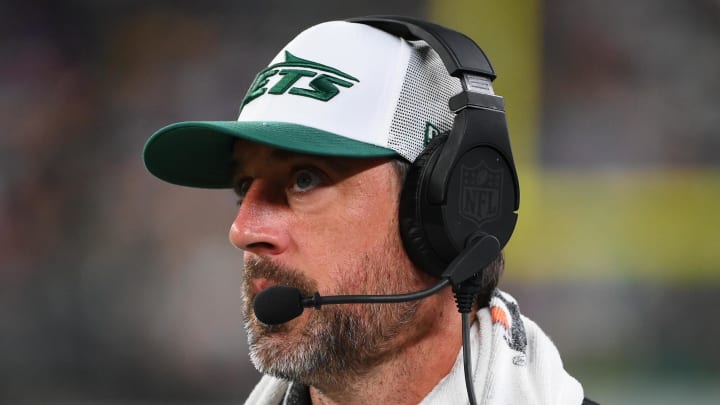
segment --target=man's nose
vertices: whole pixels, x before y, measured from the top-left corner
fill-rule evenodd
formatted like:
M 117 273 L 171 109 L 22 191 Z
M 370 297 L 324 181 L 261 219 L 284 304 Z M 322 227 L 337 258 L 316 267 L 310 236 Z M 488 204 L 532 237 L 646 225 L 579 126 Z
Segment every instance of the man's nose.
M 269 184 L 259 179 L 253 181 L 243 198 L 229 232 L 229 238 L 234 247 L 260 255 L 276 255 L 285 251 L 289 243 L 288 226 L 288 208 L 284 202 L 284 198 L 274 195 Z

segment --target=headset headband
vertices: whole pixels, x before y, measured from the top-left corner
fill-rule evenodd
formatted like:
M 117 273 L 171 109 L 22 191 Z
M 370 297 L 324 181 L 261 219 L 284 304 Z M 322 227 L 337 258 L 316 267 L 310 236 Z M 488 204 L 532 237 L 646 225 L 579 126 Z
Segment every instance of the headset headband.
M 507 133 L 506 128 L 502 131 L 498 131 L 494 127 L 482 132 L 485 137 L 481 140 L 468 137 L 457 136 L 458 132 L 470 128 L 486 128 L 486 114 L 468 112 L 475 110 L 487 110 L 504 113 L 504 102 L 502 97 L 493 94 L 491 83 L 497 76 L 488 58 L 479 46 L 464 34 L 430 22 L 402 16 L 390 16 L 380 15 L 351 18 L 346 21 L 367 24 L 407 40 L 423 40 L 438 53 L 449 74 L 460 79 L 463 91 L 449 100 L 449 108 L 457 114 L 455 124 L 440 158 L 428 192 L 428 197 L 431 202 L 439 204 L 445 202 L 447 195 L 447 174 L 451 171 L 452 167 L 440 167 L 444 164 L 448 165 L 456 161 L 459 153 L 473 146 L 468 144 L 491 146 L 496 149 L 506 161 L 512 173 L 513 178 L 518 179 L 508 137 L 502 135 Z M 515 195 L 514 210 L 519 210 L 519 184 L 514 180 Z

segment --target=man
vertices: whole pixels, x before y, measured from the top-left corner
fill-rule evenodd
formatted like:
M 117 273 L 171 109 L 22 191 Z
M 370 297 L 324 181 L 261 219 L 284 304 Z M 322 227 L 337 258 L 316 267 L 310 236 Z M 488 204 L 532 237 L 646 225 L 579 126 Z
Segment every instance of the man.
M 463 372 L 461 322 L 450 288 L 422 300 L 401 303 L 329 305 L 305 311 L 297 318 L 275 326 L 260 322 L 252 306 L 259 292 L 278 285 L 296 287 L 302 295 L 397 294 L 422 290 L 437 284 L 438 278 L 419 269 L 406 253 L 399 229 L 399 202 L 409 164 L 416 160 L 434 134 L 451 129 L 454 115 L 448 108 L 448 100 L 463 89 L 457 79 L 449 76 L 437 53 L 421 41 L 409 42 L 364 24 L 336 21 L 308 28 L 282 49 L 268 67 L 259 73 L 243 101 L 238 122 L 188 122 L 169 125 L 153 135 L 145 147 L 145 163 L 152 173 L 168 182 L 197 187 L 233 187 L 238 196 L 238 210 L 230 229 L 231 244 L 244 251 L 244 313 L 253 364 L 265 375 L 248 399 L 248 404 L 417 404 L 468 403 Z M 579 383 L 565 372 L 556 348 L 533 322 L 521 316 L 513 298 L 494 289 L 504 264 L 502 254 L 483 269 L 481 294 L 470 335 L 474 388 L 480 404 L 581 404 L 584 393 Z

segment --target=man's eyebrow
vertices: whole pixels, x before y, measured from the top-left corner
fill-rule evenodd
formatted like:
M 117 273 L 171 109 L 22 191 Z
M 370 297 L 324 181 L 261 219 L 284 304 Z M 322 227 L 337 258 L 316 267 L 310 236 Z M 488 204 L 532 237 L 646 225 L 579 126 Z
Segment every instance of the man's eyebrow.
M 302 154 L 285 150 L 277 149 L 273 149 L 270 153 L 270 158 L 281 161 L 285 160 L 289 160 L 294 157 L 298 157 L 302 156 Z M 231 173 L 235 174 L 243 169 L 244 160 L 243 157 L 233 156 L 230 163 L 231 165 Z
M 273 160 L 282 161 L 312 159 L 316 159 L 322 161 L 327 165 L 335 168 L 340 171 L 344 171 L 349 170 L 352 166 L 353 158 L 347 158 L 332 156 L 314 155 L 280 149 L 273 149 L 270 153 L 269 157 Z M 243 171 L 244 165 L 244 161 L 243 156 L 233 156 L 231 163 L 231 172 L 233 175 Z
M 285 150 L 279 149 L 275 149 L 271 151 L 271 157 L 278 160 L 288 160 L 294 157 L 299 157 L 303 156 L 302 154 Z

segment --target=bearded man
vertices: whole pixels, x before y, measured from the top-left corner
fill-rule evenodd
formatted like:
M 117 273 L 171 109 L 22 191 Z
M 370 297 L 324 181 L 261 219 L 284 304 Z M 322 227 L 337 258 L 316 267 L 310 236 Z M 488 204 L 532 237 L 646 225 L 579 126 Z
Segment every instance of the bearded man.
M 247 404 L 458 404 L 476 400 L 483 404 L 584 404 L 582 386 L 565 371 L 556 348 L 535 323 L 521 315 L 513 297 L 496 289 L 504 264 L 501 250 L 514 228 L 517 206 L 517 180 L 507 138 L 481 145 L 480 161 L 469 151 L 470 161 L 447 165 L 462 171 L 446 186 L 462 188 L 457 205 L 462 217 L 446 227 L 477 226 L 503 217 L 510 225 L 497 232 L 491 226 L 441 243 L 459 249 L 447 262 L 423 255 L 439 239 L 432 227 L 418 231 L 404 219 L 403 207 L 423 203 L 425 192 L 408 192 L 427 170 L 446 164 L 438 149 L 458 144 L 455 133 L 436 136 L 452 130 L 458 111 L 450 110 L 455 95 L 472 93 L 459 109 L 473 108 L 505 116 L 490 83 L 495 73 L 486 78 L 473 76 L 466 82 L 450 75 L 439 53 L 424 40 L 409 39 L 364 22 L 332 21 L 311 27 L 289 42 L 257 77 L 242 102 L 238 122 L 180 122 L 157 131 L 145 145 L 145 161 L 149 170 L 161 179 L 186 186 L 235 189 L 239 207 L 230 229 L 230 242 L 244 253 L 244 314 L 253 365 L 265 375 L 247 400 Z M 361 295 L 386 296 L 430 289 L 446 277 L 454 288 L 443 288 L 421 300 L 394 303 L 327 305 L 302 312 L 297 318 L 275 322 L 258 315 L 256 297 L 281 286 L 291 287 L 300 297 Z M 467 329 L 458 313 L 455 296 L 469 281 L 444 276 L 446 268 L 466 267 L 471 265 L 475 287 Z M 402 24 L 434 30 L 436 26 L 400 18 Z M 467 331 L 467 347 L 473 358 L 464 359 L 462 330 Z M 413 246 L 423 236 L 428 246 Z M 471 372 L 463 372 L 468 359 Z

